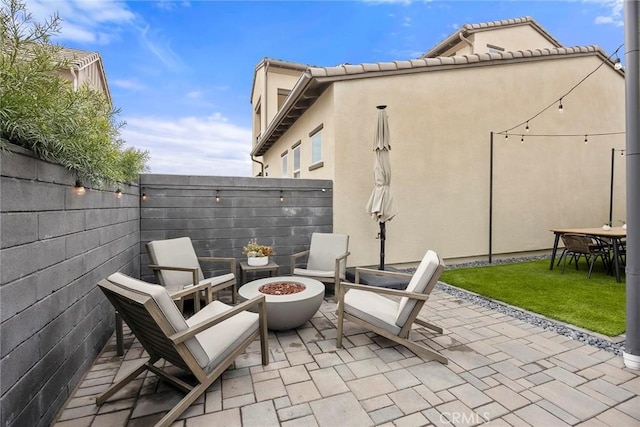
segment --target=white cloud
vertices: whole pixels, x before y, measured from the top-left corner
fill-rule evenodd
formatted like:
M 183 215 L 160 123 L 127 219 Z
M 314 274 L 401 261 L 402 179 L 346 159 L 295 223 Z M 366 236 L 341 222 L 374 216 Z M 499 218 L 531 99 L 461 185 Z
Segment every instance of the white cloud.
M 130 146 L 149 151 L 150 157 L 150 173 L 193 175 L 238 176 L 251 176 L 251 163 L 250 154 L 251 146 L 251 130 L 229 123 L 219 112 L 207 117 L 184 117 L 176 119 L 153 117 L 125 117 L 127 124 L 121 131 L 121 136 Z
M 117 79 L 110 81 L 110 85 L 111 85 L 125 89 L 136 90 L 140 90 L 145 89 L 145 86 L 134 79 Z
M 148 25 L 145 26 L 139 29 L 139 39 L 143 46 L 147 48 L 150 52 L 168 68 L 175 71 L 183 70 L 185 66 L 181 59 L 172 49 L 169 42 L 160 40 L 160 35 Z
M 595 24 L 611 24 L 619 27 L 624 25 L 624 21 L 623 10 L 624 6 L 623 4 L 623 0 L 585 0 L 586 2 L 591 3 L 597 3 L 601 4 L 604 8 L 608 9 L 608 15 L 600 15 L 595 18 L 594 21 Z

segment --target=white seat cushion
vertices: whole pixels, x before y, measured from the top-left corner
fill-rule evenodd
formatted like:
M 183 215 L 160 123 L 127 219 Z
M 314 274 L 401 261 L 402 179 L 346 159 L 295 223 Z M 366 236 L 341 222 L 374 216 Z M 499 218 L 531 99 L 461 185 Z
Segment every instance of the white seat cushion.
M 247 311 L 243 311 L 224 321 L 196 335 L 195 338 L 203 350 L 204 353 L 197 354 L 193 352 L 198 364 L 208 373 L 218 366 L 220 362 L 230 354 L 237 349 L 237 343 L 242 342 L 259 329 L 259 314 Z M 214 301 L 202 309 L 187 320 L 186 324 L 190 327 L 234 308 L 219 301 Z
M 334 271 L 332 270 L 330 271 L 314 270 L 299 268 L 295 268 L 293 275 L 296 276 L 319 277 L 331 279 L 335 278 L 334 277 Z
M 396 325 L 395 321 L 398 310 L 398 303 L 381 295 L 371 292 L 354 289 L 350 289 L 345 293 L 344 300 L 344 311 L 367 322 L 386 330 L 396 335 L 400 333 L 401 328 Z
M 425 293 L 427 286 L 436 272 L 440 263 L 438 256 L 434 251 L 428 250 L 418 267 L 406 289 L 407 292 L 421 293 Z M 395 322 L 399 327 L 403 327 L 408 320 L 410 314 L 416 304 L 416 299 L 412 300 L 407 297 L 402 297 L 399 306 Z
M 235 275 L 232 273 L 228 273 L 226 274 L 209 278 L 200 281 L 199 284 L 202 284 L 207 283 L 213 286 L 214 286 L 234 280 L 235 280 Z
M 191 241 L 190 237 L 182 237 L 180 238 L 152 241 L 147 243 L 147 247 L 150 259 L 153 264 L 164 266 L 192 268 L 197 268 L 199 280 L 205 279 Z M 161 270 L 158 275 L 160 283 L 171 291 L 181 290 L 186 286 L 193 284 L 193 277 L 191 272 L 186 272 L 165 270 Z

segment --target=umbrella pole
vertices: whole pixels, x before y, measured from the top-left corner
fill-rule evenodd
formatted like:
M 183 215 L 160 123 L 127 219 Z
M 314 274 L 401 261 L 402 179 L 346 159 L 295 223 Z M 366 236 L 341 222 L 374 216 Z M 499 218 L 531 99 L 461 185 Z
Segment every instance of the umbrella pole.
M 385 256 L 385 250 L 386 230 L 386 226 L 385 222 L 380 222 L 380 259 L 379 270 L 384 270 Z

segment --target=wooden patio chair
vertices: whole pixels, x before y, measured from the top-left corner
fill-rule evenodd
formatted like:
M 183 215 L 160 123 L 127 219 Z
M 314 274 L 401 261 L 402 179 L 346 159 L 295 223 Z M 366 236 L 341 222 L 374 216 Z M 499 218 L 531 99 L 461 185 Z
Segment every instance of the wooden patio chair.
M 183 310 L 183 300 L 194 298 L 194 311 L 197 312 L 200 308 L 200 300 L 199 295 L 204 292 L 207 305 L 213 300 L 213 293 L 233 285 L 231 289 L 232 295 L 232 302 L 236 304 L 236 258 L 218 257 L 197 257 L 191 239 L 186 237 L 171 239 L 150 241 L 145 245 L 151 262 L 149 268 L 153 270 L 159 283 L 167 288 L 172 297 L 177 303 L 181 311 Z M 217 262 L 228 263 L 230 272 L 205 279 L 200 262 Z
M 291 255 L 291 274 L 315 279 L 326 284 L 333 284 L 335 288 L 333 292 L 337 295 L 340 282 L 345 279 L 347 258 L 350 253 L 348 250 L 349 238 L 348 234 L 326 233 L 312 233 L 310 245 L 308 250 Z M 298 267 L 298 260 L 306 256 L 307 260 L 306 266 L 302 266 Z
M 444 264 L 434 251 L 428 250 L 413 276 L 405 275 L 411 278 L 406 290 L 397 290 L 343 282 L 340 287 L 338 299 L 338 317 L 336 347 L 342 347 L 343 325 L 345 319 L 402 345 L 422 357 L 435 359 L 444 364 L 448 364 L 448 359 L 441 354 L 417 342 L 411 340 L 409 336 L 414 323 L 423 326 L 440 334 L 444 331 L 439 327 L 418 318 L 419 313 L 444 270 Z M 398 301 L 384 296 L 401 297 Z M 376 274 L 385 274 L 385 271 L 377 271 Z M 396 272 L 393 276 L 400 274 Z
M 164 287 L 135 279 L 116 272 L 98 285 L 149 355 L 148 359 L 143 361 L 131 372 L 97 398 L 96 403 L 100 405 L 147 369 L 186 393 L 186 396 L 177 404 L 157 423 L 156 427 L 171 425 L 234 361 L 256 338 L 260 337 L 263 366 L 269 363 L 265 296 L 260 295 L 234 307 L 215 300 L 186 321 Z M 193 375 L 197 384 L 194 386 L 154 365 L 161 358 Z M 251 308 L 257 309 L 257 313 L 247 311 Z

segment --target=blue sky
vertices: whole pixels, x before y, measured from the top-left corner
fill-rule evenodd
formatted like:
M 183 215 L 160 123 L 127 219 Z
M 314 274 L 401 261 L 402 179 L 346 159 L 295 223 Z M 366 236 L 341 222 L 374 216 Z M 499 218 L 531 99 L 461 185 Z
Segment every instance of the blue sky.
M 121 132 L 127 144 L 150 152 L 150 172 L 195 175 L 251 176 L 251 121 L 250 93 L 255 66 L 265 57 L 319 66 L 400 60 L 418 57 L 464 24 L 530 16 L 565 46 L 598 45 L 610 55 L 624 40 L 622 0 L 556 1 L 277 1 L 127 1 L 27 0 L 27 8 L 38 21 L 58 11 L 63 29 L 53 42 L 72 48 L 99 52 L 102 57 L 115 108 L 121 108 L 120 118 L 128 123 Z

